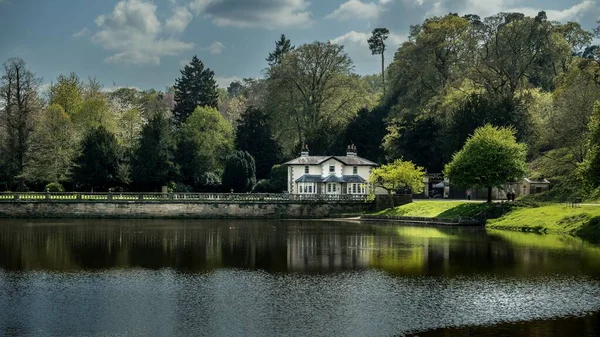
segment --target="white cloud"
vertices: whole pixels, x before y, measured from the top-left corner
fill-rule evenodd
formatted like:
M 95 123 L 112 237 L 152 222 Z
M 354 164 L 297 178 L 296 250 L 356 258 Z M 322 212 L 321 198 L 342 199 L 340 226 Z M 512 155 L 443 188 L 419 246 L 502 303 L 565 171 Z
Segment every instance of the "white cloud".
M 177 34 L 183 32 L 187 27 L 191 21 L 193 17 L 192 13 L 185 7 L 174 7 L 172 16 L 166 20 L 165 26 L 165 30 L 172 33 Z
M 371 32 L 363 32 L 351 31 L 343 35 L 332 39 L 329 41 L 336 44 L 346 45 L 350 44 L 355 45 L 359 45 L 364 46 L 368 48 L 368 40 L 372 34 Z M 403 42 L 407 40 L 407 36 L 396 34 L 391 31 L 386 41 L 386 45 L 391 46 L 389 45 L 398 46 Z
M 216 77 L 215 79 L 219 87 L 223 88 L 227 88 L 232 82 L 237 81 L 242 81 L 242 78 L 234 76 L 230 76 L 232 77 Z
M 193 48 L 193 44 L 180 41 L 176 39 L 162 36 L 165 29 L 156 16 L 156 5 L 142 0 L 124 0 L 117 3 L 112 13 L 108 15 L 101 15 L 95 20 L 99 30 L 93 36 L 92 40 L 107 50 L 113 50 L 117 53 L 105 59 L 106 62 L 135 64 L 140 65 L 160 65 L 160 57 L 177 55 L 186 50 Z
M 86 27 L 77 32 L 73 34 L 73 37 L 78 38 L 80 38 L 89 34 L 89 29 Z
M 341 6 L 334 11 L 325 17 L 329 19 L 348 20 L 360 18 L 361 19 L 370 19 L 377 18 L 380 14 L 381 10 L 379 6 L 375 3 L 364 3 L 359 0 L 350 0 L 340 5 Z
M 225 48 L 224 44 L 218 41 L 214 41 L 207 49 L 211 54 L 216 55 L 221 54 Z
M 580 3 L 576 4 L 569 8 L 562 10 L 545 10 L 547 16 L 549 20 L 564 22 L 568 21 L 572 21 L 577 19 L 591 10 L 598 9 L 596 1 L 589 0 L 585 0 Z M 543 9 L 537 9 L 531 8 L 525 7 L 527 8 L 514 8 L 509 11 L 520 12 L 533 17 Z
M 260 27 L 271 29 L 290 27 L 304 27 L 312 24 L 311 14 L 308 9 L 310 3 L 306 0 L 257 0 L 253 1 L 243 0 L 193 0 L 189 7 L 198 15 L 211 19 L 213 23 L 219 26 L 248 27 Z
M 467 0 L 459 2 L 451 0 L 415 0 L 415 2 L 421 6 L 430 5 L 424 17 L 438 15 L 436 16 L 444 15 L 450 12 L 457 12 L 463 14 L 472 13 L 484 17 L 490 16 L 500 12 L 519 12 L 532 17 L 537 15 L 540 11 L 544 10 L 549 20 L 554 20 L 563 22 L 576 20 L 591 11 L 600 11 L 598 5 L 598 0 L 584 0 L 565 9 L 550 9 L 526 6 L 523 6 L 524 1 L 516 0 Z

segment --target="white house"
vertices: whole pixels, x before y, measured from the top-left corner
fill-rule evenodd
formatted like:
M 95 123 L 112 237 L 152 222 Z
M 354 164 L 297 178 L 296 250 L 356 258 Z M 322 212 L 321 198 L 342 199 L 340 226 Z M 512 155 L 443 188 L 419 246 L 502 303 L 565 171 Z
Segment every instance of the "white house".
M 367 181 L 371 171 L 377 164 L 366 159 L 357 156 L 355 145 L 349 145 L 346 156 L 310 156 L 308 148 L 305 144 L 301 152 L 301 156 L 283 164 L 288 166 L 288 191 L 292 194 L 347 194 L 364 195 L 369 194 L 369 188 Z

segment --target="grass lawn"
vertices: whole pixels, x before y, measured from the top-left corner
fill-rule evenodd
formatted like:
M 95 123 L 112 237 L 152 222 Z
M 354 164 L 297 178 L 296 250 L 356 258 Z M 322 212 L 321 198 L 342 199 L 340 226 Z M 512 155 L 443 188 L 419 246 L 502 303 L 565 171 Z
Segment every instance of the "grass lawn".
M 428 217 L 433 217 L 450 219 L 454 219 L 460 217 L 471 217 L 475 216 L 489 207 L 487 204 L 478 202 L 450 201 L 434 201 L 427 200 L 423 201 L 416 201 L 412 203 L 394 208 L 385 210 L 375 213 L 376 215 L 399 216 Z
M 600 234 L 600 226 L 598 225 L 600 218 L 600 206 L 583 206 L 572 208 L 564 204 L 553 204 L 538 207 L 524 208 L 517 208 L 497 219 L 488 220 L 487 228 L 503 229 L 549 233 L 564 233 L 581 235 L 586 236 L 595 236 Z
M 498 207 L 509 207 L 507 213 L 496 219 L 488 219 L 486 227 L 494 229 L 546 233 L 571 234 L 595 240 L 600 238 L 600 206 L 584 205 L 573 208 L 565 204 L 530 204 L 517 202 L 513 204 L 492 204 L 458 201 L 426 201 L 418 201 L 405 205 L 375 213 L 376 215 L 399 216 L 430 217 L 453 219 L 460 217 L 474 217 L 491 208 L 496 207 L 489 215 L 497 213 Z

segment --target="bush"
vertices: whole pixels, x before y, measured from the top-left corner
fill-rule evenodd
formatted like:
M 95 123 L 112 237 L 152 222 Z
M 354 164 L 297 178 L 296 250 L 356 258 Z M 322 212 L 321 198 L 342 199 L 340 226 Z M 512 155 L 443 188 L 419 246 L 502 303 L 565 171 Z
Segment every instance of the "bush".
M 57 182 L 51 182 L 45 186 L 45 191 L 52 192 L 65 192 L 63 185 Z

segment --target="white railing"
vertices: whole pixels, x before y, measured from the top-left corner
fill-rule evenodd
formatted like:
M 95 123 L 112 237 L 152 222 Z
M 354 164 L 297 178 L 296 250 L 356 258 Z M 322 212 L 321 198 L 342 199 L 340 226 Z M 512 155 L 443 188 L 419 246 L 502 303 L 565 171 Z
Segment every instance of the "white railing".
M 279 201 L 284 202 L 363 202 L 367 201 L 367 195 L 346 194 L 342 195 L 322 194 L 298 194 L 276 193 L 262 193 L 258 194 L 252 193 L 137 193 L 125 192 L 99 193 L 77 192 L 0 192 L 0 202 L 31 201 L 47 201 L 58 202 L 62 201 L 69 202 L 75 201 L 96 202 L 104 202 L 121 201 L 125 202 L 146 201 L 179 202 L 183 201 L 208 202 L 275 202 Z

